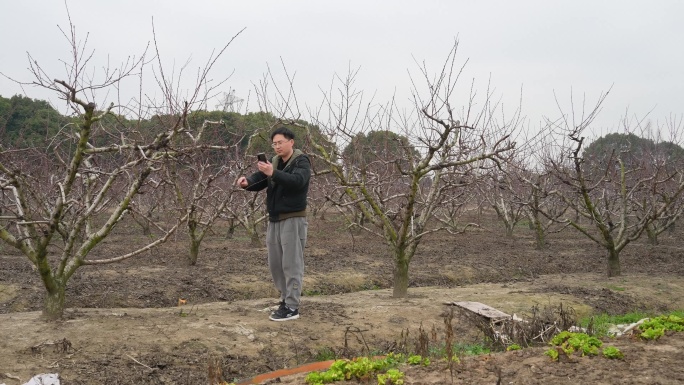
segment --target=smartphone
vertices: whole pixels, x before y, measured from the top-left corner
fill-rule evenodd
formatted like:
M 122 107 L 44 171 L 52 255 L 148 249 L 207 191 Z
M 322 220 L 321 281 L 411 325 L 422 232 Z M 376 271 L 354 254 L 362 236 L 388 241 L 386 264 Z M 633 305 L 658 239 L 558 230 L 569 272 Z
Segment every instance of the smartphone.
M 257 155 L 258 161 L 266 163 L 267 161 L 266 157 L 264 153 L 258 153 Z

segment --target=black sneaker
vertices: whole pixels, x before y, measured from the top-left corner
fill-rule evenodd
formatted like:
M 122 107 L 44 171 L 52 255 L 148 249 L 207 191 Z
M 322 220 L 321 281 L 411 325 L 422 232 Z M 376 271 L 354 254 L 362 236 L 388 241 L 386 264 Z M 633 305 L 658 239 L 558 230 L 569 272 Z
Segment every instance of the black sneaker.
M 277 306 L 272 307 L 270 308 L 274 310 L 271 311 L 271 315 L 272 315 L 279 311 L 283 308 L 286 307 L 285 301 L 283 300 L 281 300 Z
M 269 318 L 270 320 L 275 321 L 283 321 L 294 320 L 299 318 L 299 314 L 298 309 L 291 309 L 287 306 L 283 306 L 273 313 Z

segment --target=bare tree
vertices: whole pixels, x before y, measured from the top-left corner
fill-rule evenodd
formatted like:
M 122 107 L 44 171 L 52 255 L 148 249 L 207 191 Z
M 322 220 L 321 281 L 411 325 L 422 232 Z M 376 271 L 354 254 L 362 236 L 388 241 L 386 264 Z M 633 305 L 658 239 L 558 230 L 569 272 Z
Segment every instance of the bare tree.
M 604 248 L 607 254 L 607 273 L 609 277 L 621 275 L 620 253 L 627 245 L 638 239 L 651 223 L 668 215 L 668 211 L 679 200 L 684 187 L 684 178 L 678 172 L 664 173 L 666 169 L 662 163 L 653 158 L 642 156 L 633 156 L 633 148 L 629 146 L 613 149 L 605 154 L 605 158 L 600 161 L 588 162 L 582 155 L 585 138 L 584 133 L 600 110 L 600 106 L 608 93 L 601 95 L 596 105 L 584 116 L 564 115 L 559 121 L 549 123 L 567 135 L 567 139 L 561 142 L 562 158 L 549 160 L 554 176 L 570 189 L 557 189 L 552 191 L 587 221 L 588 226 L 573 218 L 564 218 L 565 222 Z M 648 192 L 653 199 L 643 199 L 644 194 Z M 625 118 L 624 126 L 627 130 L 631 126 Z
M 511 160 L 500 169 L 493 169 L 488 172 L 482 182 L 477 184 L 482 197 L 484 197 L 497 214 L 497 218 L 503 223 L 506 237 L 512 238 L 515 227 L 526 215 L 526 208 L 527 198 L 530 196 L 528 186 L 522 183 L 516 176 L 515 172 L 516 168 Z
M 154 223 L 159 222 L 167 209 L 168 197 L 170 190 L 166 180 L 156 180 L 152 177 L 146 184 L 142 186 L 137 195 L 130 203 L 128 209 L 130 216 L 140 227 L 144 235 L 148 236 L 152 236 L 153 231 L 152 227 Z
M 444 187 L 442 197 L 442 201 L 436 208 L 433 215 L 435 219 L 441 223 L 445 230 L 451 233 L 463 233 L 470 227 L 481 227 L 480 221 L 463 223 L 458 220 L 474 211 L 479 211 L 479 204 L 478 197 L 480 197 L 475 187 L 477 179 L 469 178 L 467 174 L 459 174 L 452 172 L 441 176 Z
M 642 135 L 654 144 L 640 155 L 649 162 L 645 167 L 647 173 L 657 176 L 649 180 L 648 185 L 634 196 L 637 201 L 636 207 L 641 215 L 652 215 L 651 220 L 646 227 L 645 231 L 651 244 L 658 244 L 658 236 L 667 230 L 674 230 L 675 225 L 684 213 L 684 200 L 681 196 L 680 187 L 684 170 L 684 150 L 680 145 L 684 126 L 682 117 L 671 117 L 666 121 L 663 129 L 658 129 L 654 132 L 643 132 Z M 660 205 L 666 206 L 661 214 L 651 209 Z
M 543 249 L 547 247 L 547 234 L 554 232 L 559 232 L 564 229 L 566 225 L 558 226 L 562 221 L 569 207 L 564 201 L 550 192 L 559 188 L 554 179 L 549 173 L 543 172 L 525 172 L 521 170 L 518 174 L 520 180 L 528 185 L 529 190 L 529 194 L 524 208 L 530 224 L 530 228 L 534 231 L 535 239 L 535 248 L 539 250 Z
M 550 191 L 563 188 L 548 170 L 545 160 L 553 158 L 553 147 L 550 142 L 551 135 L 541 128 L 535 132 L 530 138 L 525 140 L 528 145 L 516 154 L 515 161 L 509 162 L 507 170 L 507 180 L 511 181 L 509 190 L 515 193 L 513 199 L 522 205 L 523 212 L 529 222 L 529 228 L 534 232 L 536 249 L 544 249 L 547 245 L 547 234 L 551 232 L 559 232 L 568 225 L 560 224 L 569 206 Z
M 183 215 L 187 216 L 187 230 L 190 241 L 188 259 L 190 265 L 196 265 L 201 244 L 205 236 L 211 232 L 214 225 L 222 216 L 232 201 L 232 196 L 237 190 L 234 185 L 235 176 L 234 171 L 241 162 L 241 151 L 239 145 L 243 138 L 232 132 L 235 144 L 229 145 L 213 145 L 217 138 L 206 137 L 207 127 L 216 126 L 228 130 L 223 121 L 213 121 L 205 120 L 194 133 L 187 133 L 192 151 L 176 157 L 176 162 L 165 164 L 168 183 L 173 185 L 176 207 Z
M 394 262 L 394 297 L 406 297 L 409 284 L 409 265 L 420 243 L 426 235 L 447 228 L 443 226 L 431 226 L 434 211 L 444 199 L 444 195 L 451 186 L 442 183 L 448 173 L 462 174 L 475 167 L 496 167 L 514 146 L 510 134 L 516 127 L 520 115 L 516 113 L 511 121 L 502 121 L 496 113 L 498 105 L 491 102 L 491 94 L 487 92 L 482 110 L 473 112 L 475 92 L 470 93 L 466 108 L 459 114 L 454 104 L 455 91 L 460 72 L 455 66 L 456 44 L 450 52 L 444 67 L 434 78 L 423 65 L 420 69 L 421 80 L 425 83 L 425 92 L 419 92 L 414 82 L 412 113 L 406 113 L 392 101 L 383 106 L 364 100 L 363 93 L 354 89 L 354 81 L 358 71 L 351 71 L 345 79 L 336 77 L 329 91 L 325 91 L 322 106 L 310 112 L 309 127 L 318 126 L 335 145 L 325 145 L 311 138 L 319 159 L 323 160 L 344 190 L 344 194 L 334 197 L 336 205 L 342 207 L 355 206 L 369 222 L 363 229 L 378 236 L 389 246 Z M 359 167 L 339 148 L 346 148 L 359 133 L 367 134 L 373 132 L 395 132 L 410 141 L 395 143 L 401 152 L 382 154 L 379 148 L 365 150 L 372 154 L 368 163 Z M 281 97 L 271 105 L 283 106 L 280 116 L 286 117 L 296 110 L 296 104 L 289 102 L 287 98 Z
M 211 83 L 208 77 L 209 72 L 230 42 L 217 54 L 212 54 L 204 67 L 197 72 L 197 86 L 183 97 L 174 80 L 165 75 L 158 50 L 156 54 L 158 66 L 153 73 L 165 99 L 160 102 L 150 101 L 146 105 L 142 97 L 131 104 L 111 103 L 104 108 L 95 102 L 109 91 L 119 90 L 124 80 L 140 76 L 152 62 L 145 52 L 139 59 L 132 58 L 117 69 L 105 68 L 98 81 L 90 69 L 93 54 L 86 51 L 86 45 L 78 43 L 74 26 L 70 23 L 70 29 L 64 33 L 72 50 L 70 61 L 65 61 L 67 72 L 65 80 L 52 80 L 30 55 L 29 64 L 35 79 L 31 84 L 55 91 L 66 104 L 74 116 L 74 123 L 66 125 L 43 151 L 32 149 L 0 149 L 0 188 L 5 194 L 0 222 L 0 239 L 21 251 L 36 268 L 46 288 L 44 314 L 52 319 L 61 317 L 64 311 L 66 286 L 71 276 L 82 266 L 111 263 L 133 257 L 162 243 L 188 218 L 187 214 L 153 223 L 157 235 L 141 246 L 126 245 L 130 248 L 119 255 L 89 257 L 130 211 L 131 203 L 143 188 L 153 189 L 165 177 L 162 173 L 165 163 L 181 154 L 198 150 L 192 141 L 184 141 L 184 136 L 195 131 L 186 120 L 191 110 L 204 104 L 207 96 L 222 83 Z M 136 129 L 130 127 L 136 121 L 123 118 L 122 112 L 142 115 L 149 112 L 166 118 L 149 121 L 139 118 Z M 45 167 L 25 167 L 27 156 L 32 157 Z M 153 131 L 154 135 L 134 136 L 136 132 Z
M 309 196 L 307 209 L 311 211 L 311 216 L 320 218 L 321 220 L 325 220 L 327 212 L 332 206 L 332 201 L 331 196 L 335 196 L 338 192 L 340 187 L 336 180 L 330 174 L 318 175 L 314 173 L 313 175 L 315 182 L 311 184 L 309 191 Z

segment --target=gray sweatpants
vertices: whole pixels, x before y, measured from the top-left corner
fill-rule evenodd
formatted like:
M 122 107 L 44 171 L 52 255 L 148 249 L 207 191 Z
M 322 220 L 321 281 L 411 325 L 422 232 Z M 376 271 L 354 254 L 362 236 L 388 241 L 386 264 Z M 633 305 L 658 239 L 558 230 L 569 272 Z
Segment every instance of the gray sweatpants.
M 295 217 L 276 222 L 268 222 L 267 234 L 268 263 L 275 286 L 280 292 L 281 300 L 285 301 L 286 305 L 292 309 L 298 309 L 300 301 L 303 274 L 304 270 L 304 250 L 306 242 L 308 224 L 305 217 Z

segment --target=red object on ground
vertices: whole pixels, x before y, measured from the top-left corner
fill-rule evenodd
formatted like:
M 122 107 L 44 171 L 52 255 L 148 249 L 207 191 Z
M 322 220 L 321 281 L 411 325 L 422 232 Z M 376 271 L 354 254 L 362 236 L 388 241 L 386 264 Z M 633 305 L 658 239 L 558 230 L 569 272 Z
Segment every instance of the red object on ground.
M 332 364 L 336 360 L 329 360 L 327 361 L 315 362 L 288 369 L 282 369 L 271 372 L 258 375 L 250 379 L 238 383 L 237 385 L 251 385 L 258 384 L 264 381 L 277 378 L 296 374 L 312 372 L 312 371 L 325 370 L 329 369 Z

